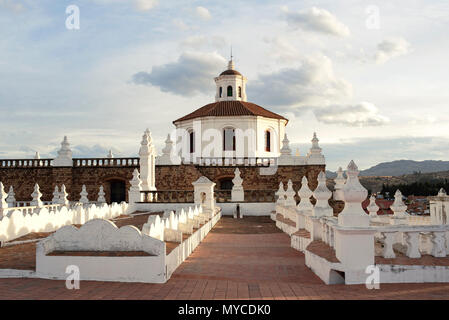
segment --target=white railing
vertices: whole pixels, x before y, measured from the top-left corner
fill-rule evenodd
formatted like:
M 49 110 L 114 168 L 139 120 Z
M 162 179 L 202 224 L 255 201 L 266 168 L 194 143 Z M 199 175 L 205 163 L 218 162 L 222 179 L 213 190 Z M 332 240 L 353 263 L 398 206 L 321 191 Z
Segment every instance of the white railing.
M 83 224 L 88 221 L 96 218 L 109 219 L 126 213 L 127 203 L 123 202 L 120 204 L 114 203 L 110 205 L 104 204 L 98 207 L 94 204 L 84 205 L 78 205 L 69 207 L 62 205 L 48 205 L 40 208 L 34 207 L 9 208 L 5 210 L 12 210 L 0 218 L 0 241 L 8 241 L 22 236 L 32 232 L 51 232 L 65 225 L 76 224 Z
M 142 226 L 142 233 L 163 241 L 167 241 L 182 242 L 182 233 L 187 234 L 192 234 L 194 228 L 197 229 L 211 219 L 212 217 L 203 213 L 201 205 L 183 208 L 175 213 L 174 211 L 166 211 L 161 219 L 159 215 L 153 215 L 149 217 L 147 223 Z
M 401 253 L 410 258 L 419 258 L 424 254 L 436 257 L 446 257 L 449 253 L 449 225 L 430 225 L 430 217 L 424 217 L 408 216 L 405 225 L 391 225 L 390 222 L 392 215 L 384 215 L 373 218 L 371 224 L 367 229 L 371 229 L 376 232 L 374 241 L 380 242 L 383 246 L 381 256 L 389 259 L 397 257 L 395 251 Z M 311 233 L 313 240 L 320 240 L 335 249 L 335 230 L 338 225 L 338 217 L 324 217 L 318 218 L 298 212 L 293 208 L 286 207 L 282 205 L 276 205 L 276 212 L 281 214 L 286 218 L 296 221 L 296 229 L 304 229 Z M 292 217 L 294 214 L 296 218 Z
M 419 258 L 424 254 L 428 254 L 437 257 L 446 257 L 448 253 L 449 245 L 448 241 L 449 237 L 449 225 L 427 225 L 423 226 L 407 225 L 402 225 L 400 226 L 391 226 L 377 227 L 377 240 L 379 240 L 383 243 L 382 257 L 387 258 L 395 258 L 396 256 L 395 249 L 410 258 Z M 395 243 L 396 244 L 401 245 L 394 248 Z

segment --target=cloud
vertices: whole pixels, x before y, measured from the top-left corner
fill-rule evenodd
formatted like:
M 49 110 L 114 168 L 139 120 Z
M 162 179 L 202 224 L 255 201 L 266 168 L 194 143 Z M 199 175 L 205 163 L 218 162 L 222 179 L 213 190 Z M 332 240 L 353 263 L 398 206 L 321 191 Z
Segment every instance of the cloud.
M 158 4 L 158 0 L 134 0 L 135 5 L 138 10 L 143 11 L 147 11 L 153 8 Z
M 195 10 L 196 15 L 203 20 L 205 20 L 206 21 L 211 19 L 211 15 L 208 9 L 204 7 L 200 6 L 197 6 Z
M 296 62 L 301 56 L 299 51 L 291 42 L 281 36 L 277 36 L 272 38 L 268 37 L 263 38 L 264 42 L 270 45 L 269 55 L 270 55 L 279 61 L 284 62 Z
M 186 24 L 185 24 L 183 20 L 179 19 L 173 19 L 172 21 L 175 26 L 180 30 L 185 31 L 185 30 L 189 30 L 191 28 Z
M 105 5 L 112 4 L 112 5 L 116 4 L 125 3 L 123 2 L 128 3 L 134 6 L 136 10 L 143 11 L 147 11 L 152 9 L 159 4 L 159 0 L 124 0 L 126 1 L 120 0 L 91 0 L 97 3 Z
M 375 60 L 377 64 L 382 64 L 393 58 L 408 54 L 410 51 L 410 45 L 405 39 L 401 38 L 390 38 L 383 41 L 377 45 L 377 51 L 375 55 Z
M 226 46 L 226 41 L 224 37 L 220 36 L 215 36 L 207 37 L 203 35 L 196 35 L 188 37 L 181 42 L 181 47 L 188 48 L 192 48 L 197 50 L 201 48 L 206 47 L 214 49 L 221 49 Z
M 335 36 L 346 37 L 350 35 L 350 29 L 346 26 L 327 10 L 314 7 L 304 10 L 297 12 L 293 12 L 289 11 L 287 7 L 283 7 L 282 10 L 284 12 L 287 23 L 294 28 L 301 29 L 305 31 L 308 31 L 321 33 Z
M 133 75 L 132 81 L 134 84 L 151 85 L 159 87 L 163 91 L 185 96 L 192 96 L 201 93 L 209 94 L 214 91 L 212 87 L 213 83 L 212 79 L 220 73 L 226 66 L 226 61 L 223 57 L 216 53 L 184 52 L 177 61 L 158 66 L 154 66 L 151 72 L 140 72 Z
M 289 106 L 295 108 L 307 106 L 322 105 L 328 105 L 332 102 L 346 100 L 352 96 L 352 88 L 351 84 L 344 80 L 335 76 L 331 60 L 327 57 L 322 55 L 316 55 L 303 58 L 301 67 L 295 68 L 285 68 L 270 74 L 266 74 L 260 75 L 257 81 L 248 84 L 248 92 L 253 95 L 254 99 L 262 103 L 273 106 Z
M 16 0 L 0 0 L 0 8 L 4 8 L 10 10 L 14 12 L 19 12 L 24 10 L 24 8 L 23 4 Z
M 366 126 L 379 126 L 387 124 L 390 120 L 388 118 L 379 114 L 379 110 L 374 104 L 367 102 L 362 102 L 352 105 L 331 105 L 314 109 L 313 111 L 318 121 L 328 124 L 337 124 L 351 126 L 357 126 L 361 127 Z

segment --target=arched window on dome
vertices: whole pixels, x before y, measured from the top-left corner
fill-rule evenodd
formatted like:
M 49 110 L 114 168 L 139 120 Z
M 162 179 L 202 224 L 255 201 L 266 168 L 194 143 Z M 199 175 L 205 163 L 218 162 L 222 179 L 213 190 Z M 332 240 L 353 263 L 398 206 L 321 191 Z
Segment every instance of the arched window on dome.
M 235 151 L 236 149 L 235 130 L 234 128 L 227 128 L 223 129 L 223 150 L 226 151 Z
M 195 137 L 194 132 L 193 130 L 189 132 L 189 151 L 190 153 L 194 153 L 195 151 L 195 147 L 194 142 L 195 144 Z
M 228 97 L 232 97 L 233 95 L 233 90 L 232 86 L 228 86 L 227 89 L 227 95 Z
M 267 152 L 271 152 L 271 132 L 268 130 L 266 130 L 265 133 L 265 151 Z
M 219 89 L 219 97 L 221 98 L 223 93 L 223 89 L 221 86 Z
M 238 89 L 238 94 L 241 99 L 242 96 L 242 88 L 240 85 Z

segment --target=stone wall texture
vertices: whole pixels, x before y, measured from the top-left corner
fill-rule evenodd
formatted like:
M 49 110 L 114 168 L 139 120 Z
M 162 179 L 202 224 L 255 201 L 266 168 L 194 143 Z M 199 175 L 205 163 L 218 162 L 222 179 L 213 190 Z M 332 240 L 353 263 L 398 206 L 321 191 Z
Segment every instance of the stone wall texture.
M 32 199 L 31 195 L 35 183 L 39 183 L 43 201 L 51 201 L 55 185 L 65 185 L 71 201 L 79 201 L 82 185 L 86 185 L 89 200 L 96 201 L 98 194 L 99 186 L 103 185 L 107 202 L 110 202 L 111 195 L 110 186 L 112 181 L 122 181 L 127 191 L 129 188 L 133 170 L 139 167 L 133 166 L 124 167 L 61 167 L 17 168 L 0 168 L 0 181 L 5 185 L 5 191 L 9 191 L 9 186 L 13 185 L 17 201 L 28 201 Z M 310 189 L 314 190 L 317 185 L 317 177 L 320 171 L 325 171 L 325 165 L 306 165 L 302 166 L 279 166 L 273 174 L 265 175 L 261 173 L 261 167 L 239 167 L 243 181 L 243 187 L 247 190 L 277 190 L 281 181 L 286 185 L 289 179 L 293 181 L 293 186 L 296 191 L 301 187 L 301 181 L 303 176 L 307 177 Z M 156 168 L 156 186 L 158 190 L 193 190 L 192 183 L 201 176 L 205 176 L 216 183 L 219 190 L 221 180 L 232 179 L 236 167 L 181 165 L 177 166 L 159 165 Z M 342 203 L 330 201 L 336 213 L 342 210 Z M 126 191 L 126 202 L 128 195 Z

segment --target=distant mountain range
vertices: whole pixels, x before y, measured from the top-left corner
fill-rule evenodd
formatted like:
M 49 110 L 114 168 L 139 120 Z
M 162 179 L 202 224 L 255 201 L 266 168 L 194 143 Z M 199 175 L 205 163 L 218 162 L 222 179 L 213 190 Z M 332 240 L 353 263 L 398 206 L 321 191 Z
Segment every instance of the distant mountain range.
M 368 169 L 360 171 L 360 176 L 399 176 L 408 174 L 421 173 L 428 173 L 445 171 L 449 171 L 449 161 L 431 160 L 420 161 L 406 160 L 396 160 L 396 161 L 380 163 Z M 336 173 L 331 171 L 326 172 L 328 178 L 336 178 Z

